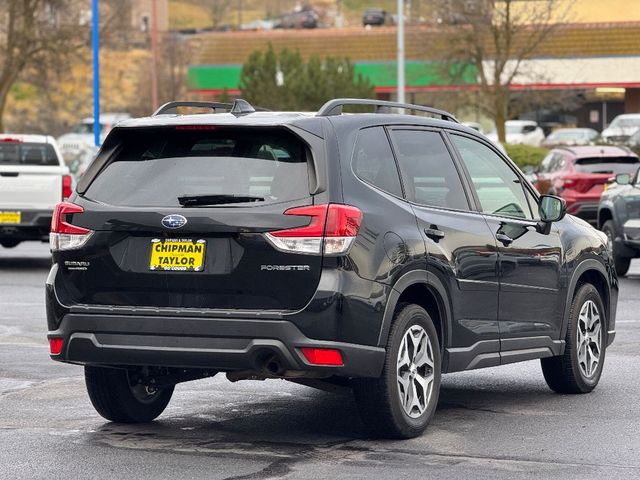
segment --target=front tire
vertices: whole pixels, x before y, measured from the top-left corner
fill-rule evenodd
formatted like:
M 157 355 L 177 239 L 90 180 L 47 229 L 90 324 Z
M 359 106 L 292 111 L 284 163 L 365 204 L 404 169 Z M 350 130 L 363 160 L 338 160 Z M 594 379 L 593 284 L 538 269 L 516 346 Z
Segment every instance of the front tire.
M 622 256 L 616 252 L 614 238 L 615 240 L 615 233 L 614 224 L 612 220 L 608 220 L 603 224 L 602 231 L 608 236 L 609 249 L 611 253 L 614 260 L 616 272 L 619 276 L 625 276 L 628 271 L 630 267 L 631 258 Z
M 128 372 L 123 369 L 101 367 L 85 366 L 85 380 L 87 389 L 91 402 L 98 413 L 107 420 L 120 423 L 144 423 L 152 421 L 162 413 L 170 401 L 174 388 L 173 386 L 154 389 L 136 384 L 132 384 Z
M 592 284 L 582 284 L 578 289 L 573 299 L 569 315 L 564 355 L 541 359 L 542 370 L 548 386 L 557 393 L 588 393 L 596 387 L 599 381 L 604 363 L 606 350 L 607 332 L 604 306 L 599 292 Z
M 378 378 L 366 378 L 354 380 L 353 387 L 361 418 L 374 435 L 387 438 L 411 438 L 421 435 L 434 415 L 438 400 L 441 374 L 441 356 L 437 332 L 430 316 L 421 306 L 411 304 L 400 306 L 395 316 L 387 344 L 385 362 L 382 375 Z

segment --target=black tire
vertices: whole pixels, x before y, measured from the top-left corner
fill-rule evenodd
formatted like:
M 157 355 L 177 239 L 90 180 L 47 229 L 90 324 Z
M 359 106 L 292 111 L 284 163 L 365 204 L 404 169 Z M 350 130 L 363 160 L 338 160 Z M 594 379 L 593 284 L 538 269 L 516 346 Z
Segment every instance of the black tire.
M 607 324 L 604 306 L 599 292 L 593 285 L 586 283 L 579 286 L 574 296 L 569 313 L 565 350 L 564 355 L 541 359 L 541 364 L 544 377 L 549 387 L 557 393 L 577 394 L 591 392 L 598 384 L 604 363 L 607 343 Z M 600 319 L 599 356 L 598 362 L 591 375 L 586 375 L 579 359 L 580 354 L 578 340 L 579 317 L 582 309 L 589 301 L 593 302 L 598 311 Z M 589 352 L 585 351 L 588 359 Z
M 609 240 L 612 254 L 614 261 L 616 271 L 619 276 L 623 276 L 627 274 L 630 266 L 631 258 L 622 256 L 616 251 L 614 239 L 616 238 L 614 224 L 612 220 L 607 220 L 603 225 L 602 230 L 607 236 Z
M 165 387 L 149 394 L 145 387 L 138 385 L 130 385 L 129 376 L 126 370 L 113 368 L 85 366 L 85 380 L 87 389 L 91 402 L 98 413 L 107 420 L 120 423 L 143 423 L 152 421 L 162 413 L 170 401 L 174 387 Z
M 412 438 L 422 434 L 435 413 L 439 393 L 441 374 L 441 355 L 437 332 L 430 316 L 423 308 L 417 305 L 410 304 L 398 306 L 387 342 L 385 363 L 381 377 L 357 379 L 353 381 L 353 389 L 361 418 L 373 435 L 386 438 Z M 420 329 L 414 327 L 421 327 L 430 341 L 433 367 L 426 366 L 420 367 L 425 376 L 433 372 L 430 395 L 424 395 L 424 389 L 414 379 L 417 374 L 415 368 L 411 374 L 407 368 L 408 379 L 406 383 L 418 386 L 423 395 L 415 398 L 426 398 L 424 411 L 420 414 L 418 409 L 414 414 L 419 414 L 414 419 L 408 414 L 402 404 L 397 373 L 397 365 L 401 343 L 410 329 L 420 333 Z M 421 352 L 425 350 L 419 347 L 416 351 Z M 411 361 L 412 369 L 415 362 Z
M 20 244 L 21 242 L 20 240 L 8 239 L 9 240 L 4 240 L 0 241 L 0 245 L 1 245 L 5 248 L 13 248 Z

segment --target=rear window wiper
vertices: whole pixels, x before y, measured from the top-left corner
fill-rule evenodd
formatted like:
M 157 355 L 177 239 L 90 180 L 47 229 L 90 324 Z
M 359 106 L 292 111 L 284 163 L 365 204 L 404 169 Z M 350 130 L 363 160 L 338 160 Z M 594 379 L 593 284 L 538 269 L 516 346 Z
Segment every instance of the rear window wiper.
M 264 201 L 264 197 L 242 195 L 226 194 L 206 194 L 202 195 L 185 195 L 177 198 L 181 206 L 201 206 L 251 202 L 257 202 Z

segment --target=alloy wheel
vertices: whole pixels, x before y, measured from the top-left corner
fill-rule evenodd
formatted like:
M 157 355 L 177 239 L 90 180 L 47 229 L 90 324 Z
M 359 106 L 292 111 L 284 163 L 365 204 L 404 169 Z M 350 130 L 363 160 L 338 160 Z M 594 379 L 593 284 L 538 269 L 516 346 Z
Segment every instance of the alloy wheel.
M 412 325 L 405 333 L 400 344 L 397 363 L 397 375 L 398 391 L 402 406 L 406 414 L 412 418 L 418 418 L 426 411 L 432 394 L 434 379 L 434 359 L 431 341 L 424 328 L 418 325 Z
M 602 322 L 599 310 L 595 303 L 591 300 L 587 300 L 582 306 L 578 317 L 577 332 L 577 345 L 578 361 L 581 372 L 587 378 L 592 378 L 596 373 L 600 360 L 602 349 Z

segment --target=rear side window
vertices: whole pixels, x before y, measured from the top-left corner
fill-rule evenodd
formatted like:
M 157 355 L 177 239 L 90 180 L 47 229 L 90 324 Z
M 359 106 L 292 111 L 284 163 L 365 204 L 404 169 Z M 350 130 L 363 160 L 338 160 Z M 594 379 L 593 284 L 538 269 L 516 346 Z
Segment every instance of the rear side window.
M 0 165 L 29 165 L 52 166 L 59 166 L 60 162 L 52 145 L 47 143 L 15 142 L 0 142 Z
M 468 210 L 469 206 L 458 172 L 440 134 L 436 132 L 413 130 L 394 130 L 392 136 L 404 182 L 407 198 L 411 201 L 424 205 L 442 207 L 461 210 Z
M 355 175 L 362 180 L 384 191 L 402 198 L 402 191 L 398 171 L 388 139 L 384 130 L 382 127 L 374 127 L 361 130 L 357 139 L 352 166 Z
M 605 173 L 610 174 L 629 173 L 631 174 L 635 172 L 640 164 L 640 160 L 636 157 L 608 157 L 604 158 L 600 157 L 595 157 L 593 158 L 582 158 L 575 160 L 574 164 L 576 171 L 583 173 Z
M 215 205 L 239 203 L 276 203 L 309 197 L 309 169 L 310 153 L 307 146 L 297 137 L 283 129 L 202 129 L 165 127 L 152 129 L 120 131 L 120 144 L 114 156 L 88 187 L 84 196 L 97 201 L 122 206 L 183 206 L 185 198 L 209 198 L 211 202 L 204 202 L 199 205 Z

